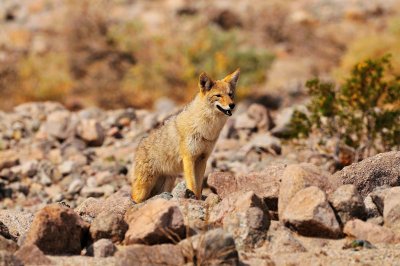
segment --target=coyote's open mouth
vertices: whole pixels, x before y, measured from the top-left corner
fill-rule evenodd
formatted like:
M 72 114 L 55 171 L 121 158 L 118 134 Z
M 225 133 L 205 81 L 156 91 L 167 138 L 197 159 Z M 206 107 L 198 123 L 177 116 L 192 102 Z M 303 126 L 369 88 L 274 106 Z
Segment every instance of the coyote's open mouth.
M 226 110 L 220 106 L 218 105 L 215 106 L 219 109 L 217 110 L 219 110 L 223 113 L 228 116 L 232 116 L 232 113 L 230 109 Z

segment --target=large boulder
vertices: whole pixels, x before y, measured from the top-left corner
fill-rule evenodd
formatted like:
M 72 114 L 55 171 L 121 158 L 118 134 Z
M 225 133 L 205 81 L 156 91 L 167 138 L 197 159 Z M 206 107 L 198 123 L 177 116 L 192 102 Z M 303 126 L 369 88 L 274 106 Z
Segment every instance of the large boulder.
M 80 254 L 84 244 L 88 229 L 89 224 L 82 220 L 82 218 L 72 210 L 59 204 L 52 204 L 43 208 L 37 213 L 27 234 L 25 242 L 26 246 L 32 244 L 37 246 L 46 254 L 52 254 L 56 255 L 65 254 Z
M 225 198 L 235 192 L 241 191 L 242 192 L 253 191 L 256 195 L 264 200 L 269 210 L 276 211 L 277 209 L 280 184 L 280 180 L 286 166 L 283 164 L 278 164 L 267 167 L 263 172 L 255 172 L 243 175 L 235 176 L 234 174 L 226 172 L 217 172 L 211 173 L 208 177 L 207 183 L 221 198 Z
M 340 183 L 337 179 L 333 178 L 329 173 L 321 171 L 322 170 L 311 164 L 304 163 L 298 164 L 290 165 L 284 170 L 280 187 L 279 196 L 278 209 L 279 217 L 281 217 L 286 207 L 289 203 L 294 195 L 301 190 L 310 186 L 316 186 L 329 195 L 331 194 L 339 187 Z
M 363 197 L 374 190 L 374 188 L 385 185 L 394 186 L 400 186 L 400 151 L 393 151 L 391 152 L 382 153 L 365 159 L 358 163 L 353 163 L 352 165 L 348 166 L 334 174 L 334 176 L 340 179 L 343 184 L 354 184 Z
M 300 235 L 309 236 L 331 238 L 337 238 L 341 236 L 341 231 L 340 226 L 336 218 L 334 213 L 327 200 L 326 194 L 322 190 L 315 186 L 311 186 L 300 191 L 295 194 L 285 209 L 281 218 L 281 219 L 286 226 L 297 231 Z
M 183 216 L 177 203 L 160 198 L 148 201 L 138 209 L 134 208 L 128 210 L 125 216 L 125 220 L 129 227 L 129 228 L 125 235 L 125 244 L 129 245 L 134 244 L 147 244 L 151 245 L 170 242 L 177 237 L 183 239 L 185 234 L 185 228 Z

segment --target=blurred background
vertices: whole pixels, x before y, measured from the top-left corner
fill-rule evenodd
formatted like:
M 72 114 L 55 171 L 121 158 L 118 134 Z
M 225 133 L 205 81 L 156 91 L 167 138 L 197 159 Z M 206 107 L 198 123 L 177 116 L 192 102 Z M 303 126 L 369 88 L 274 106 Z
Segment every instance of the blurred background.
M 221 0 L 217 1 L 173 0 L 0 0 L 0 109 L 8 111 L 18 104 L 29 101 L 59 101 L 72 111 L 90 106 L 98 106 L 106 109 L 126 107 L 153 108 L 167 98 L 179 104 L 188 102 L 197 90 L 197 78 L 200 72 L 205 71 L 215 78 L 221 78 L 238 67 L 242 70 L 238 93 L 241 99 L 254 99 L 269 107 L 287 106 L 300 101 L 305 97 L 304 84 L 307 79 L 318 77 L 338 82 L 347 75 L 354 64 L 366 58 L 379 57 L 391 52 L 394 72 L 400 73 L 400 1 L 396 0 L 268 0 Z

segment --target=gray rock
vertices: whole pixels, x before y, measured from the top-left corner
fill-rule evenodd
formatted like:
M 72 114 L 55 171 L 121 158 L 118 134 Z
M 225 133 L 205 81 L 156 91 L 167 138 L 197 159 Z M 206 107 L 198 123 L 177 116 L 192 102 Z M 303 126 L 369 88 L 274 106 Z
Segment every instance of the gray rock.
M 197 265 L 238 265 L 238 254 L 233 237 L 222 229 L 214 229 L 202 234 L 196 235 L 182 241 L 177 245 L 181 247 L 185 258 L 189 261 L 197 261 Z
M 60 110 L 62 111 L 56 111 L 49 114 L 45 123 L 44 124 L 44 131 L 51 136 L 57 139 L 64 140 L 68 138 L 69 137 L 73 136 L 76 126 L 76 122 L 74 118 L 72 117 L 71 113 L 65 110 Z
M 340 220 L 343 225 L 348 221 L 356 218 L 363 219 L 366 217 L 365 207 L 363 200 L 361 196 L 354 185 L 343 185 L 338 188 L 329 198 L 331 205 L 340 218 Z
M 29 212 L 25 212 L 14 210 L 0 210 L 0 220 L 4 225 L 7 229 L 11 238 L 17 240 L 20 236 L 25 234 L 30 227 L 32 222 L 34 218 L 33 214 Z M 7 235 L 3 235 L 3 233 L 1 234 L 7 238 Z
M 100 239 L 94 243 L 90 246 L 89 246 L 87 251 L 87 255 L 97 257 L 106 257 L 113 256 L 116 251 L 116 248 L 111 240 L 107 239 Z
M 80 121 L 77 127 L 77 135 L 82 139 L 90 146 L 101 146 L 103 143 L 105 139 L 105 131 L 103 127 L 102 127 L 100 123 L 93 119 L 85 119 Z
M 364 197 L 376 188 L 384 185 L 395 186 L 400 186 L 400 151 L 394 151 L 383 153 L 365 159 L 358 163 L 354 163 L 340 171 L 336 172 L 334 176 L 340 179 L 343 184 L 354 184 L 362 196 Z

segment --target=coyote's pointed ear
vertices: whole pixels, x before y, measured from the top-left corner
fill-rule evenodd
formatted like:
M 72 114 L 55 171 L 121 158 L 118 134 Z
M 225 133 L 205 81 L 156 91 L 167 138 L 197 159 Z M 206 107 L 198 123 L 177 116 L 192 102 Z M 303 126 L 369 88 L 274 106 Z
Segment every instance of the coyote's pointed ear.
M 209 78 L 205 72 L 203 72 L 200 74 L 199 81 L 199 86 L 202 92 L 205 92 L 211 90 L 211 89 L 214 84 L 214 82 L 210 77 Z
M 223 81 L 227 82 L 228 83 L 234 88 L 236 87 L 238 79 L 239 79 L 240 71 L 239 67 L 238 69 L 234 71 L 234 72 L 229 75 L 225 77 Z

